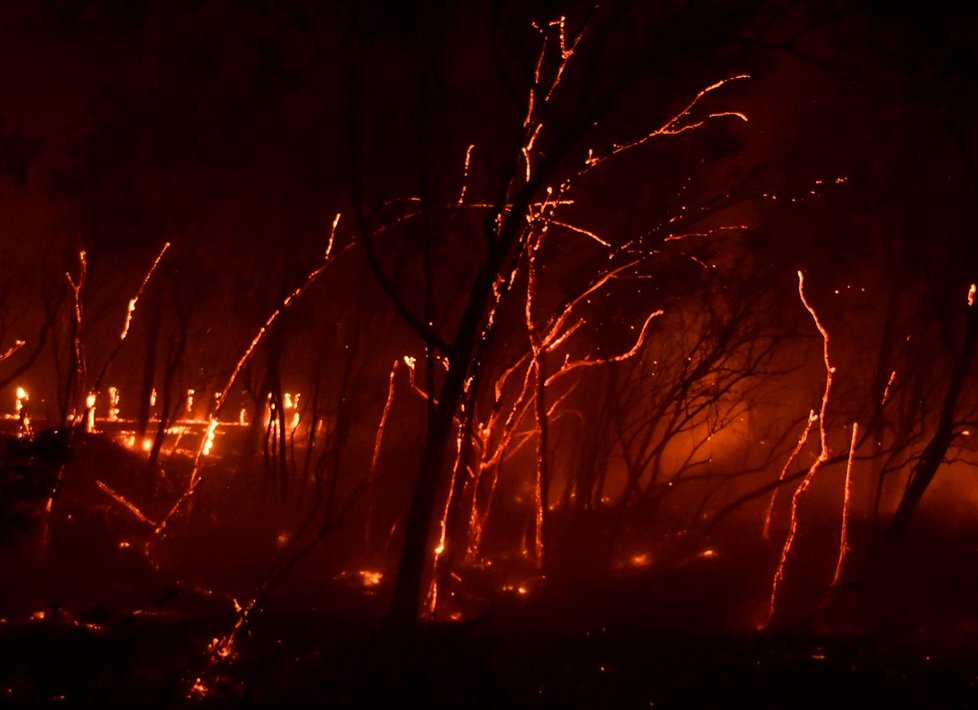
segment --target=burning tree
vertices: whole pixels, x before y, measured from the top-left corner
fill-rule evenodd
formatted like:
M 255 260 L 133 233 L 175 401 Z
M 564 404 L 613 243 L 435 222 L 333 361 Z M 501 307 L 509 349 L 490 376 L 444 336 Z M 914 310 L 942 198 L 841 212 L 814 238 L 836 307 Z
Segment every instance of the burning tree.
M 624 238 L 602 236 L 601 220 L 576 205 L 593 200 L 593 178 L 611 182 L 615 163 L 652 149 L 658 142 L 718 123 L 740 123 L 748 117 L 722 106 L 721 97 L 746 76 L 715 77 L 653 111 L 661 117 L 622 115 L 619 103 L 622 94 L 647 86 L 656 51 L 626 57 L 613 50 L 630 18 L 627 10 L 593 10 L 533 25 L 529 37 L 513 29 L 506 16 L 494 15 L 489 47 L 502 73 L 503 84 L 522 108 L 501 149 L 474 142 L 458 155 L 460 171 L 454 194 L 433 189 L 429 172 L 444 165 L 441 148 L 453 145 L 425 139 L 421 166 L 421 194 L 393 202 L 371 203 L 366 187 L 362 113 L 356 108 L 359 96 L 368 90 L 369 78 L 357 73 L 352 80 L 354 105 L 349 126 L 354 149 L 352 186 L 358 237 L 375 276 L 425 347 L 423 387 L 428 404 L 427 427 L 406 519 L 392 612 L 397 625 L 414 624 L 433 558 L 453 559 L 452 548 L 466 545 L 455 537 L 463 495 L 471 501 L 476 521 L 481 471 L 494 468 L 515 437 L 535 443 L 535 555 L 545 560 L 548 510 L 552 500 L 551 422 L 572 378 L 584 369 L 630 360 L 643 350 L 660 312 L 653 300 L 618 323 L 631 332 L 618 352 L 595 353 L 593 343 L 607 337 L 596 302 L 606 311 L 618 285 L 639 283 L 655 274 L 652 266 L 660 252 L 687 237 L 708 241 L 737 226 L 706 222 L 704 213 L 681 205 L 656 227 L 645 222 Z M 417 254 L 417 262 L 391 262 L 392 242 Z M 434 295 L 455 288 L 459 298 L 437 305 Z M 436 70 L 436 56 L 422 61 L 422 79 Z M 462 272 L 441 273 L 442 263 L 465 264 Z M 625 132 L 620 142 L 607 138 L 612 128 Z M 528 57 L 528 73 L 520 76 L 521 57 Z M 432 545 L 433 525 L 441 531 Z M 674 29 L 686 29 L 677 18 Z

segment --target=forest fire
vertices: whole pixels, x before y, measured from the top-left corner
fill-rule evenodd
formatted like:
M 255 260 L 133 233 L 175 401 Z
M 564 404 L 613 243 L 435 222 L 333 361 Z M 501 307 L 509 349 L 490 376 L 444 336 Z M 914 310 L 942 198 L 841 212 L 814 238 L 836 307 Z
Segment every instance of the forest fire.
M 20 7 L 8 13 L 0 55 L 0 207 L 0 511 L 1 697 L 15 705 L 255 704 L 259 706 L 700 707 L 856 704 L 970 707 L 978 703 L 978 492 L 971 473 L 978 464 L 978 242 L 971 237 L 978 210 L 977 26 L 972 12 L 940 3 L 911 9 L 854 3 L 742 6 L 568 3 L 562 14 L 511 2 L 389 8 L 381 3 L 215 3 Z

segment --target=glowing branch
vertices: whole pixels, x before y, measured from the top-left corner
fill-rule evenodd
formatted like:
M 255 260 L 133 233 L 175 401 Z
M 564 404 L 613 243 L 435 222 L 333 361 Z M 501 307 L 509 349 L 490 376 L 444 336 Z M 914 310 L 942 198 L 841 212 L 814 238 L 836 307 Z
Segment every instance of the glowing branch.
M 550 223 L 556 226 L 562 227 L 571 231 L 589 238 L 601 245 L 605 247 L 611 247 L 611 244 L 603 239 L 595 233 L 586 229 L 564 222 L 551 218 Z
M 26 341 L 17 339 L 12 346 L 2 353 L 0 353 L 0 363 L 7 359 L 23 347 L 26 343 Z
M 93 391 L 98 392 L 109 367 L 116 356 L 128 335 L 133 316 L 139 300 L 167 250 L 172 246 L 168 241 L 162 248 L 151 265 L 133 298 L 129 301 L 124 323 L 121 333 L 113 349 L 110 353 L 98 374 L 93 385 Z
M 699 91 L 693 99 L 680 111 L 658 128 L 635 140 L 627 143 L 614 145 L 611 151 L 611 155 L 616 155 L 625 151 L 638 147 L 659 136 L 676 135 L 701 127 L 711 120 L 726 117 L 731 117 L 747 122 L 748 118 L 745 114 L 738 112 L 717 112 L 708 114 L 705 118 L 689 123 L 683 123 L 689 117 L 693 109 L 709 94 L 723 86 L 734 81 L 750 78 L 750 75 L 742 74 L 720 80 Z M 592 156 L 588 162 L 588 167 L 592 167 L 603 160 Z
M 463 205 L 467 190 L 469 171 L 472 152 L 474 148 L 474 144 L 470 144 L 467 148 L 464 161 L 463 171 L 462 186 L 457 203 L 458 207 Z
M 250 361 L 256 350 L 274 324 L 318 279 L 332 261 L 332 233 L 324 261 L 308 275 L 305 281 L 285 297 L 280 306 L 271 313 L 255 335 L 248 347 L 238 361 L 226 383 L 216 399 L 210 416 L 209 433 L 213 434 L 231 390 L 241 373 Z M 204 436 L 198 449 L 188 486 L 154 530 L 154 535 L 161 536 L 168 523 L 182 508 L 193 495 L 202 480 L 202 468 L 211 442 Z M 334 222 L 334 228 L 338 221 L 338 217 Z
M 137 506 L 120 494 L 115 491 L 101 480 L 97 480 L 96 483 L 99 488 L 136 517 L 140 521 L 150 526 L 154 526 L 157 524 L 147 517 Z
M 792 496 L 790 526 L 772 583 L 768 621 L 769 625 L 773 619 L 779 587 L 784 577 L 786 563 L 797 534 L 799 505 L 802 497 L 810 486 L 821 467 L 828 460 L 830 453 L 827 440 L 825 420 L 832 387 L 835 368 L 831 363 L 829 352 L 829 334 L 804 294 L 804 274 L 799 270 L 798 275 L 799 284 L 798 289 L 800 300 L 812 318 L 823 339 L 823 360 L 826 373 L 825 384 L 819 416 L 820 444 L 819 454 Z
M 890 374 L 882 395 L 880 404 L 885 405 L 888 401 L 891 389 L 896 377 L 896 371 L 892 370 Z
M 854 457 L 857 445 L 857 439 L 859 427 L 857 422 L 853 424 L 843 492 L 843 503 L 840 535 L 839 554 L 831 585 L 833 588 L 839 584 L 848 550 L 848 526 L 851 490 L 851 477 Z

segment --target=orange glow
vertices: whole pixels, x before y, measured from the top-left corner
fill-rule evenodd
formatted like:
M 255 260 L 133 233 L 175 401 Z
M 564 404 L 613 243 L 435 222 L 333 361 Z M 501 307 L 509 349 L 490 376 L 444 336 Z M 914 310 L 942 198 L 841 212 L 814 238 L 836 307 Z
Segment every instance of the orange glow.
M 86 400 L 86 407 L 85 430 L 88 434 L 94 431 L 95 419 L 95 414 L 96 394 L 93 392 L 87 395 Z
M 66 276 L 72 291 L 73 303 L 73 310 L 75 325 L 75 334 L 73 340 L 73 349 L 77 382 L 79 387 L 84 387 L 86 371 L 85 351 L 82 337 L 84 318 L 84 311 L 82 294 L 87 276 L 87 264 L 86 253 L 83 249 L 79 254 L 79 275 L 77 281 L 68 272 Z M 92 430 L 86 422 L 86 431 Z
M 192 685 L 190 689 L 189 696 L 196 698 L 202 698 L 209 694 L 209 690 L 201 678 L 197 677 Z
M 895 370 L 891 371 L 891 372 L 883 393 L 881 401 L 881 405 L 885 405 L 888 401 L 891 388 L 895 380 L 896 374 L 897 374 Z
M 969 289 L 967 299 L 968 306 L 971 307 L 975 304 L 976 292 L 978 292 L 978 284 L 972 283 Z
M 631 566 L 636 567 L 648 567 L 652 562 L 650 553 L 644 552 L 632 556 L 629 561 Z
M 118 420 L 120 395 L 118 388 L 114 387 L 109 387 L 109 398 L 108 421 L 113 422 Z

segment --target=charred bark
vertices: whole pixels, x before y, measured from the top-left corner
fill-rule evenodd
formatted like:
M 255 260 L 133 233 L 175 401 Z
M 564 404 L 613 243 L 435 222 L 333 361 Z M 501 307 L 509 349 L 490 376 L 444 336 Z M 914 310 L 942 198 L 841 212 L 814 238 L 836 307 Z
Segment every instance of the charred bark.
M 912 518 L 924 495 L 946 458 L 948 451 L 956 437 L 956 427 L 955 416 L 957 408 L 978 342 L 978 308 L 969 304 L 962 351 L 956 355 L 951 376 L 941 409 L 940 416 L 933 434 L 909 476 L 905 490 L 887 532 L 890 539 L 897 539 L 905 535 Z

